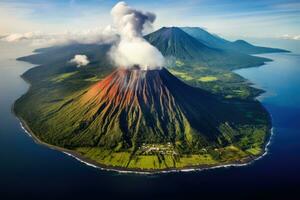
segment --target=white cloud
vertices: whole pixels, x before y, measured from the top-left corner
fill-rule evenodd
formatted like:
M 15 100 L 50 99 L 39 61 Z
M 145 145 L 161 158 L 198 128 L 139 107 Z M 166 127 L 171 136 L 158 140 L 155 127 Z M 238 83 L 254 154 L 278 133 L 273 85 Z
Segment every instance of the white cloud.
M 79 55 L 75 55 L 74 58 L 69 61 L 71 63 L 77 64 L 77 67 L 80 67 L 88 65 L 90 62 L 87 56 L 86 55 L 82 55 L 78 54 Z
M 42 39 L 44 38 L 43 34 L 40 32 L 28 32 L 26 33 L 14 33 L 9 35 L 2 38 L 2 40 L 4 40 L 8 42 L 16 42 L 24 40 Z
M 118 40 L 118 37 L 115 31 L 109 26 L 103 29 L 98 28 L 81 31 L 72 31 L 74 32 L 69 31 L 64 33 L 56 33 L 48 34 L 40 32 L 41 31 L 22 33 L 13 33 L 8 35 L 1 38 L 2 41 L 13 42 L 17 42 L 26 40 L 30 41 L 32 45 L 39 46 L 63 45 L 74 43 L 89 44 L 106 44 L 111 43 Z
M 124 2 L 119 2 L 112 8 L 111 13 L 113 18 L 114 24 L 120 35 L 120 42 L 115 45 L 110 51 L 110 55 L 112 59 L 118 66 L 125 67 L 131 67 L 135 65 L 139 65 L 143 70 L 159 68 L 164 65 L 164 58 L 160 51 L 153 46 L 143 38 L 143 30 L 147 27 L 151 27 L 153 22 L 155 21 L 156 15 L 152 13 L 148 12 L 144 12 L 134 9 L 130 7 Z
M 300 35 L 292 35 L 286 34 L 280 37 L 280 38 L 284 39 L 293 40 L 300 40 Z

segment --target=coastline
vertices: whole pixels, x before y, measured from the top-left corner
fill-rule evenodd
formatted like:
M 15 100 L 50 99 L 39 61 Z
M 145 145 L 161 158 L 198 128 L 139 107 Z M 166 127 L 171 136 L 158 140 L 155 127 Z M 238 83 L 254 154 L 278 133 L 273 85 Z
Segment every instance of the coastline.
M 274 133 L 274 128 L 269 129 L 270 134 L 268 139 L 266 142 L 264 150 L 259 156 L 248 157 L 241 159 L 244 161 L 237 161 L 230 163 L 210 165 L 196 165 L 188 167 L 179 168 L 153 169 L 134 169 L 111 166 L 104 165 L 83 156 L 77 152 L 73 150 L 66 149 L 61 147 L 49 144 L 42 141 L 35 135 L 24 120 L 16 115 L 17 114 L 13 111 L 13 113 L 19 121 L 21 127 L 28 136 L 32 138 L 35 143 L 49 148 L 60 152 L 65 154 L 88 166 L 101 170 L 106 171 L 110 171 L 119 173 L 134 174 L 143 174 L 147 175 L 165 173 L 188 172 L 201 171 L 222 168 L 239 167 L 246 166 L 250 165 L 257 161 L 261 159 L 268 154 L 269 147 L 271 143 L 272 137 Z M 14 110 L 14 105 L 12 109 Z

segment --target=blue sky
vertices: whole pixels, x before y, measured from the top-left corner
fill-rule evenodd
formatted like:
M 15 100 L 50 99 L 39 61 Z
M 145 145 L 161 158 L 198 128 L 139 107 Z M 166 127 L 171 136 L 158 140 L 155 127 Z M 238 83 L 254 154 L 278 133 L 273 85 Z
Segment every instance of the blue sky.
M 289 37 L 295 37 L 300 35 L 300 0 L 198 0 L 189 0 L 177 1 L 173 0 L 149 1 L 127 0 L 126 3 L 133 7 L 144 10 L 153 12 L 157 14 L 157 20 L 155 23 L 155 29 L 164 26 L 198 26 L 206 28 L 208 31 L 219 34 L 226 37 L 256 37 L 260 38 Z M 31 31 L 56 32 L 91 29 L 108 25 L 111 21 L 110 14 L 110 9 L 119 1 L 109 0 L 0 0 L 0 35 L 12 33 L 19 33 Z

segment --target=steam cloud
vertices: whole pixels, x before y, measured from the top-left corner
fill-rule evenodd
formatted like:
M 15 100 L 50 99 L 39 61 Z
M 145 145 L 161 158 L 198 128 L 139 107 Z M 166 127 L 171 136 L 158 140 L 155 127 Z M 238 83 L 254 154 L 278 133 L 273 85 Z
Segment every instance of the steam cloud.
M 85 66 L 89 64 L 90 62 L 87 56 L 85 55 L 75 55 L 73 59 L 70 60 L 71 63 L 73 63 L 77 64 L 77 67 Z
M 135 65 L 139 65 L 143 70 L 161 68 L 164 64 L 164 58 L 162 54 L 153 46 L 149 43 L 143 38 L 143 30 L 148 27 L 151 27 L 152 23 L 154 22 L 156 17 L 155 14 L 148 12 L 144 12 L 136 10 L 130 7 L 124 2 L 119 2 L 112 8 L 111 13 L 113 20 L 115 26 L 120 37 L 120 41 L 111 49 L 110 54 L 111 57 L 116 64 L 123 67 L 131 67 Z

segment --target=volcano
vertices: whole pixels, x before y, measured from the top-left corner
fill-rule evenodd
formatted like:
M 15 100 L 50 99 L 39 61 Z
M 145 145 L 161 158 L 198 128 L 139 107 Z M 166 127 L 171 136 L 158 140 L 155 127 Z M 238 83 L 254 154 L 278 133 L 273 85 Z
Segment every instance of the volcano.
M 143 70 L 136 68 L 134 69 L 118 69 L 106 78 L 93 86 L 87 93 L 83 95 L 80 101 L 80 106 L 87 112 L 82 116 L 88 116 L 84 121 L 84 126 L 80 130 L 98 126 L 95 130 L 100 136 L 99 141 L 99 145 L 113 147 L 120 143 L 124 147 L 137 147 L 144 143 L 163 143 L 179 141 L 186 143 L 191 143 L 196 139 L 203 142 L 209 140 L 214 140 L 218 134 L 217 126 L 219 122 L 207 108 L 214 106 L 216 100 L 207 93 L 198 89 L 190 87 L 179 80 L 165 69 L 157 70 Z
M 198 88 L 192 87 L 184 83 L 169 72 L 165 68 L 153 70 L 144 70 L 137 67 L 131 69 L 119 68 L 102 80 L 92 86 L 83 94 L 64 107 L 71 107 L 66 110 L 69 122 L 78 125 L 71 135 L 72 140 L 87 145 L 103 147 L 109 149 L 130 149 L 134 152 L 144 144 L 171 144 L 179 150 L 185 149 L 198 150 L 208 146 L 221 146 L 226 144 L 231 141 L 230 131 L 225 133 L 221 128 L 225 123 L 229 131 L 234 129 L 229 125 L 245 118 L 243 114 L 237 109 L 235 109 L 235 104 Z

